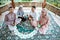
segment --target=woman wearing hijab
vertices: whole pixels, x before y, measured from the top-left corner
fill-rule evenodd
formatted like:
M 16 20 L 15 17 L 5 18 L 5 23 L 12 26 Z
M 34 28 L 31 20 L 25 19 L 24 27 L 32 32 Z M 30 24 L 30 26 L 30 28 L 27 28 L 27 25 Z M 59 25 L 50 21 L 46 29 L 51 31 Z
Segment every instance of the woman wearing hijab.
M 45 0 L 42 4 L 42 12 L 41 10 L 42 15 L 41 13 L 39 24 L 40 24 L 42 28 L 40 28 L 41 33 L 44 34 L 46 33 L 46 31 L 49 19 L 48 20 L 47 11 L 45 8 L 46 4 Z

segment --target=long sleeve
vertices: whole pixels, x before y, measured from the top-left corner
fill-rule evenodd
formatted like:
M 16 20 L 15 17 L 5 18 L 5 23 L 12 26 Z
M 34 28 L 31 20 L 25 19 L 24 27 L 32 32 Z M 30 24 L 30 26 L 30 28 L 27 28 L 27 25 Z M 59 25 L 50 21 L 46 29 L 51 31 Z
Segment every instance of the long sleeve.
M 15 25 L 16 18 L 16 14 L 14 14 L 14 23 Z
M 22 16 L 24 16 L 24 11 L 22 11 Z
M 11 23 L 7 20 L 9 20 L 7 15 L 5 15 L 5 17 L 4 21 L 6 25 L 9 25 Z
M 5 15 L 5 19 L 4 20 L 5 22 L 9 20 L 8 19 L 7 15 Z
M 19 15 L 19 9 L 17 12 L 17 15 Z

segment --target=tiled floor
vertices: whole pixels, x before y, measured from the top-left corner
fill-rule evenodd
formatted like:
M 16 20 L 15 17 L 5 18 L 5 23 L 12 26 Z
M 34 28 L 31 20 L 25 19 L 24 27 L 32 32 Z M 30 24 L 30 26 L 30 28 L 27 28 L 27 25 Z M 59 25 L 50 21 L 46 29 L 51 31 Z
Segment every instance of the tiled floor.
M 52 12 L 48 11 L 48 15 L 50 20 L 49 24 L 48 29 L 45 35 L 42 35 L 42 34 L 41 35 L 39 31 L 34 31 L 34 32 L 32 32 L 32 34 L 29 35 L 32 36 L 32 37 L 29 38 L 29 36 L 24 36 L 25 35 L 20 34 L 15 30 L 16 33 L 17 35 L 11 35 L 10 30 L 7 27 L 3 27 L 0 29 L 0 40 L 60 40 L 60 26 L 59 26 L 60 22 L 59 19 L 60 19 L 60 17 L 56 16 Z M 8 11 L 7 12 L 5 12 L 0 17 L 1 20 L 0 20 L 0 24 L 2 24 L 3 20 L 4 20 L 4 16 L 8 13 Z M 28 13 L 29 12 L 28 9 L 31 9 L 28 7 L 28 8 L 24 8 L 26 13 L 27 12 Z M 41 8 L 37 8 L 38 9 L 38 14 L 41 11 Z M 18 8 L 15 9 L 15 14 Z M 35 35 L 33 35 L 34 33 Z M 26 39 L 25 37 L 27 37 Z M 35 33 L 36 33 L 36 34 Z M 22 35 L 22 36 L 21 36 Z M 32 35 L 33 35 L 33 36 Z M 23 38 L 22 38 L 23 37 Z

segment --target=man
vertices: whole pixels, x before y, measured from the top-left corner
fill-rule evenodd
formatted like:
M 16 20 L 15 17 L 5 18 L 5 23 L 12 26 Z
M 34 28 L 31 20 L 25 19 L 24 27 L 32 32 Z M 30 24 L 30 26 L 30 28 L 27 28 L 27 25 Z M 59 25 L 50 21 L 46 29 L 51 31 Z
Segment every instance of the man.
M 29 15 L 29 20 L 31 21 L 31 25 L 34 27 L 37 27 L 37 15 L 35 9 L 36 11 L 36 7 L 34 6 L 33 5 L 31 11 Z
M 16 14 L 14 12 L 14 8 L 13 7 L 9 7 L 9 13 L 5 15 L 5 20 L 4 20 L 6 25 L 7 25 L 12 34 L 13 36 L 15 32 L 14 30 L 16 30 L 15 22 L 16 18 Z
M 12 12 L 14 11 L 13 7 L 9 7 L 9 13 L 5 15 L 5 21 L 6 25 L 10 25 L 14 26 L 15 25 L 16 15 L 16 14 Z

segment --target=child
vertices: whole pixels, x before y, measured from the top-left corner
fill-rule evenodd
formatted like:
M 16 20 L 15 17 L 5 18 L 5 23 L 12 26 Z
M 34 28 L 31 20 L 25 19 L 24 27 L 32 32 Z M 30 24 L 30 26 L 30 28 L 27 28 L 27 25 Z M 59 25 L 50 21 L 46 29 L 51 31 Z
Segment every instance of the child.
M 26 21 L 26 18 L 24 18 L 24 14 L 23 7 L 21 4 L 20 6 L 17 13 L 19 19 L 20 17 L 22 19 L 21 22 L 24 21 L 22 22 Z
M 32 6 L 30 14 L 28 15 L 29 19 L 31 22 L 31 24 L 34 28 L 37 27 L 37 15 L 35 9 L 37 8 L 34 6 Z
M 45 2 L 43 3 L 42 4 L 42 12 L 41 10 L 42 15 L 41 13 L 39 24 L 43 27 L 41 28 L 40 29 L 40 30 L 42 33 L 43 34 L 47 33 L 46 32 L 47 25 L 49 20 L 47 15 L 47 11 L 45 10 L 46 2 Z
M 24 14 L 23 7 L 21 4 L 17 12 L 18 17 L 21 17 L 22 18 Z

